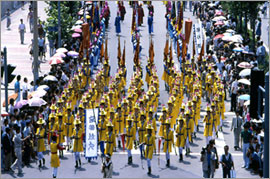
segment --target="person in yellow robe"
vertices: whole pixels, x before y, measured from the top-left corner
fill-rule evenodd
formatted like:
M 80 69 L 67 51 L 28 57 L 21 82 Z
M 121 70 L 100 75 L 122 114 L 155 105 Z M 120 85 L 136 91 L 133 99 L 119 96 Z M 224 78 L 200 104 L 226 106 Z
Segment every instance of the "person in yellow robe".
M 133 125 L 132 126 L 132 121 L 133 121 L 131 117 L 127 119 L 127 124 L 128 122 L 126 129 L 126 138 L 127 136 L 126 143 L 126 147 L 128 155 L 128 164 L 131 165 L 132 163 L 132 156 L 131 151 L 133 148 L 133 141 L 134 143 L 136 133 L 135 133 L 136 131 Z
M 106 116 L 106 113 L 103 109 L 100 114 L 101 119 L 99 121 L 98 125 L 98 129 L 99 139 L 100 149 L 102 153 L 102 157 L 106 156 L 105 155 L 104 150 L 104 146 L 106 138 L 106 130 L 107 120 L 105 120 Z
M 165 126 L 165 122 L 167 118 L 167 110 L 165 106 L 163 106 L 162 110 L 162 114 L 159 119 L 160 123 L 161 123 L 160 126 L 158 135 L 161 137 L 165 136 L 164 135 Z
M 163 148 L 163 152 L 167 153 L 166 154 L 166 159 L 167 163 L 166 166 L 169 167 L 170 167 L 170 152 L 172 152 L 172 145 L 174 145 L 174 139 L 173 132 L 170 128 L 171 123 L 170 120 L 167 119 L 165 122 L 166 126 L 164 133 L 164 137 L 161 138 L 164 139 Z
M 43 166 L 45 166 L 45 159 L 43 155 L 43 152 L 46 151 L 44 141 L 45 136 L 46 138 L 45 134 L 45 130 L 44 126 L 45 120 L 44 120 L 41 118 L 40 118 L 37 123 L 39 126 L 37 130 L 35 136 L 36 134 L 37 142 L 37 152 L 39 163 L 39 167 L 42 167 L 41 162 L 42 164 L 41 159 L 43 162 Z
M 143 144 L 145 133 L 146 135 L 146 129 L 147 125 L 145 113 L 143 112 L 141 112 L 140 117 L 139 130 L 138 128 L 139 136 L 139 143 L 141 144 L 140 147 L 140 151 L 141 157 L 143 160 L 144 156 L 144 144 Z
M 51 113 L 49 116 L 50 120 L 48 121 L 50 121 L 48 127 L 48 131 L 49 129 L 48 134 L 48 143 L 50 144 L 52 140 L 51 138 L 53 133 L 53 129 L 56 122 L 55 121 L 56 117 L 55 113 Z
M 70 138 L 72 135 L 73 130 L 74 126 L 73 124 L 74 120 L 74 117 L 72 113 L 71 112 L 71 105 L 68 105 L 67 108 L 67 114 L 65 115 L 63 120 L 65 125 L 64 135 L 66 136 L 66 143 L 68 147 L 67 150 L 69 151 L 71 145 L 71 141 Z
M 58 114 L 58 120 L 55 125 L 53 131 L 56 131 L 58 136 L 57 140 L 57 144 L 58 142 L 60 146 L 63 146 L 63 144 L 65 141 L 64 136 L 64 132 L 65 126 L 63 120 L 63 115 L 60 111 Z M 60 152 L 59 155 L 60 153 L 60 158 L 63 157 L 63 151 L 58 151 Z
M 186 141 L 186 154 L 187 156 L 190 152 L 190 142 L 192 142 L 192 132 L 194 128 L 194 122 L 190 113 L 190 110 L 187 110 L 185 113 L 185 123 L 187 136 Z
M 220 111 L 219 112 L 220 123 L 219 127 L 220 131 L 223 131 L 222 127 L 223 125 L 223 121 L 225 118 L 224 114 L 225 112 L 225 107 L 224 98 L 224 94 L 221 92 L 219 92 L 219 100 L 218 102 Z
M 135 120 L 133 121 L 136 132 L 136 136 L 135 145 L 138 145 L 139 143 L 139 133 L 138 133 L 140 118 L 140 108 L 138 104 L 139 103 L 136 103 L 134 108 L 134 112 L 132 116 L 132 118 Z
M 121 135 L 123 135 L 124 131 L 124 117 L 122 113 L 121 107 L 121 103 L 118 103 L 116 116 L 115 117 L 115 134 L 117 135 L 118 143 L 118 148 L 122 147 L 121 146 Z
M 51 157 L 51 166 L 53 169 L 53 178 L 56 178 L 57 176 L 57 170 L 60 165 L 59 155 L 58 157 L 57 152 L 59 150 L 63 150 L 64 148 L 59 145 L 56 141 L 57 141 L 57 137 L 58 136 L 54 135 L 52 137 L 52 142 L 50 143 Z
M 78 168 L 78 162 L 81 168 L 81 166 L 80 152 L 83 152 L 83 144 L 82 140 L 83 132 L 81 127 L 80 126 L 81 122 L 80 119 L 77 118 L 74 122 L 75 127 L 72 134 L 72 139 L 74 139 L 73 144 L 73 151 L 75 155 L 75 159 L 76 163 L 75 168 Z
M 147 161 L 148 169 L 148 173 L 146 174 L 150 175 L 151 173 L 151 161 L 153 156 L 153 152 L 155 148 L 155 138 L 152 134 L 153 127 L 149 124 L 148 124 L 146 128 L 147 129 L 147 133 L 144 138 L 144 144 L 146 145 L 145 156 L 145 157 Z
M 109 154 L 111 155 L 109 156 L 112 156 L 114 147 L 116 147 L 116 144 L 115 135 L 113 131 L 113 127 L 114 127 L 112 123 L 109 121 L 106 126 L 107 126 L 108 130 L 108 132 L 106 134 L 106 146 L 105 151 L 106 155 Z
M 84 111 L 84 107 L 82 103 L 80 103 L 78 109 L 79 107 L 79 113 L 78 111 L 77 116 L 79 116 L 81 123 L 81 127 L 84 132 L 85 130 L 85 124 L 84 126 L 85 118 Z
M 205 124 L 204 131 L 204 135 L 206 138 L 206 145 L 210 143 L 209 142 L 212 138 L 212 133 L 213 129 L 212 131 L 213 127 L 212 125 L 213 119 L 211 114 L 211 110 L 209 106 L 206 109 L 207 114 L 205 116 L 203 120 L 203 121 Z
M 183 155 L 182 153 L 183 149 L 185 146 L 186 139 L 187 135 L 186 130 L 186 126 L 184 126 L 184 121 L 182 117 L 180 117 L 178 121 L 178 124 L 176 130 L 176 147 L 178 147 L 179 151 L 179 162 L 183 161 Z
M 213 134 L 212 138 L 215 139 L 215 134 L 217 137 L 218 133 L 217 135 L 218 123 L 221 121 L 218 121 L 218 111 L 216 110 L 216 106 L 214 102 L 214 100 L 211 104 L 211 110 L 212 120 L 213 118 L 212 123 L 212 128 L 213 126 L 212 132 L 212 136 Z

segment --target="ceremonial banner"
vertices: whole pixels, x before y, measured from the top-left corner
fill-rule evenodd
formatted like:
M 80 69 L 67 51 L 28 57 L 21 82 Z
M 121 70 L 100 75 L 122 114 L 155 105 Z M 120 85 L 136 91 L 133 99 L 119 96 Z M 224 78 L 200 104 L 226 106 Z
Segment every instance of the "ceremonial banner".
M 98 141 L 97 129 L 98 117 L 98 110 L 97 108 L 95 109 L 89 109 L 85 110 L 85 151 L 85 157 L 88 158 L 95 158 L 97 157 Z
M 192 28 L 192 21 L 188 19 L 188 20 L 185 21 L 185 40 L 187 44 L 189 44 L 190 36 Z
M 198 24 L 194 24 L 193 26 L 193 30 L 195 43 L 196 51 L 195 49 L 196 55 L 197 58 L 198 56 L 201 51 L 203 39 L 203 35 L 200 21 Z

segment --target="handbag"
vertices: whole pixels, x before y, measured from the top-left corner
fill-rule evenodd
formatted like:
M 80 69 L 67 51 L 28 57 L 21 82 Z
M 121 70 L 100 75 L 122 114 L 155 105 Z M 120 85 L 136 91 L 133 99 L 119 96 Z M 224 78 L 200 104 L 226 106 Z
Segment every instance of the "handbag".
M 231 178 L 236 178 L 236 171 L 232 169 L 231 171 L 230 169 L 230 174 Z

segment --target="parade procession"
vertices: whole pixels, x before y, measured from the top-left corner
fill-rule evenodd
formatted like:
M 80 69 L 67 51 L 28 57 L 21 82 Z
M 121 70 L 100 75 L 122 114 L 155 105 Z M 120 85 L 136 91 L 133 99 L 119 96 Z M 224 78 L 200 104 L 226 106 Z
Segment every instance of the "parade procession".
M 1 84 L 9 82 L 10 63 L 17 67 L 9 86 L 15 85 L 12 91 L 6 87 L 6 91 L 1 93 L 1 171 L 3 178 L 57 178 L 149 178 L 248 178 L 269 177 L 269 156 L 268 152 L 269 128 L 265 127 L 270 113 L 257 102 L 262 99 L 269 100 L 267 88 L 269 50 L 264 40 L 266 28 L 264 17 L 270 19 L 267 14 L 268 4 L 254 3 L 263 10 L 258 12 L 258 22 L 254 27 L 253 42 L 248 35 L 241 31 L 239 25 L 228 7 L 233 2 L 173 1 L 69 1 L 23 2 L 21 9 L 6 12 L 6 18 L 1 23 L 8 26 L 3 35 L 2 47 L 6 46 L 1 55 L 1 61 L 5 77 Z M 13 46 L 8 44 L 8 33 L 12 34 L 16 27 L 12 28 L 16 20 L 20 18 L 19 34 L 13 35 L 21 38 L 21 45 L 15 42 L 17 50 L 12 51 Z M 265 90 L 263 97 L 257 94 L 258 85 Z M 249 8 L 251 2 L 235 2 Z M 255 112 L 260 118 L 252 114 L 254 110 L 253 101 L 257 101 Z M 20 17 L 19 13 L 27 15 L 27 19 Z M 29 22 L 30 29 L 23 22 Z M 29 6 L 29 14 L 24 8 Z M 23 58 L 31 59 L 19 59 L 19 52 Z M 262 79 L 255 82 L 258 76 Z

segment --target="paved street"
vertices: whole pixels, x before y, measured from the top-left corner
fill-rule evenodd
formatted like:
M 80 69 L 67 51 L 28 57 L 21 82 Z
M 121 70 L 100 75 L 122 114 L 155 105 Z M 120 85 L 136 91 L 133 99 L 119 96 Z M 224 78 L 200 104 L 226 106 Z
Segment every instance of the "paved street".
M 147 163 L 145 159 L 141 161 L 140 157 L 139 150 L 133 150 L 133 165 L 127 165 L 127 153 L 119 149 L 114 153 L 112 158 L 113 164 L 113 178 L 202 178 L 202 164 L 200 161 L 200 153 L 203 146 L 205 146 L 205 138 L 202 132 L 204 128 L 201 120 L 199 130 L 197 137 L 191 145 L 191 153 L 188 157 L 184 155 L 184 161 L 181 163 L 178 162 L 178 151 L 177 149 L 177 157 L 174 151 L 171 154 L 171 167 L 167 169 L 164 152 L 160 153 L 160 165 L 158 165 L 158 155 L 154 155 L 152 161 L 152 175 L 147 176 Z M 1 48 L 7 46 L 8 56 L 8 63 L 18 65 L 14 73 L 28 78 L 31 82 L 33 78 L 31 67 L 32 63 L 30 59 L 28 47 L 31 41 L 33 35 L 29 31 L 29 25 L 26 20 L 28 11 L 19 9 L 11 15 L 11 31 L 5 30 L 6 20 L 1 21 Z M 154 17 L 154 32 L 153 39 L 155 55 L 155 64 L 157 68 L 160 84 L 160 104 L 165 104 L 168 100 L 168 93 L 165 91 L 164 82 L 161 78 L 163 71 L 163 51 L 166 39 L 166 21 L 164 17 L 166 9 L 162 2 L 153 2 L 155 10 Z M 237 178 L 258 178 L 258 175 L 254 175 L 248 170 L 241 168 L 243 164 L 243 156 L 241 151 L 234 151 L 233 146 L 233 135 L 230 130 L 232 118 L 235 113 L 228 112 L 230 108 L 230 101 L 225 101 L 226 112 L 225 113 L 226 118 L 224 124 L 223 132 L 219 132 L 219 137 L 216 141 L 216 146 L 220 157 L 223 152 L 223 147 L 228 144 L 234 160 Z M 70 152 L 64 151 L 64 159 L 61 159 L 61 164 L 58 170 L 58 178 L 101 178 L 101 159 L 99 158 L 90 163 L 82 157 L 82 168 L 75 170 L 75 156 Z M 125 1 L 125 6 L 127 11 L 124 22 L 121 25 L 121 52 L 124 46 L 124 41 L 126 41 L 127 86 L 129 85 L 130 79 L 133 72 L 133 56 L 131 38 L 131 22 L 132 10 Z M 115 75 L 117 67 L 117 43 L 118 37 L 116 36 L 114 22 L 117 10 L 117 6 L 115 2 L 109 2 L 111 13 L 110 23 L 108 31 L 108 37 L 109 59 L 111 67 L 111 76 Z M 8 173 L 2 173 L 2 178 L 15 178 L 19 177 L 26 178 L 45 178 L 52 177 L 52 170 L 50 166 L 50 155 L 48 150 L 45 156 L 47 166 L 39 170 L 38 163 L 33 162 L 29 167 L 23 167 L 23 175 L 17 176 L 17 170 L 15 174 Z M 147 20 L 148 11 L 147 6 L 144 6 L 144 24 L 140 29 L 141 33 L 142 55 L 142 61 L 144 80 L 146 71 L 145 67 L 147 60 L 149 45 L 149 38 Z M 26 25 L 25 44 L 21 45 L 19 39 L 18 27 L 20 18 L 23 18 Z M 38 1 L 39 15 L 42 20 L 46 20 L 46 14 L 44 9 L 47 5 L 44 1 Z M 196 24 L 197 20 L 187 8 L 184 14 L 184 20 L 189 18 Z M 48 61 L 41 64 L 42 74 L 48 72 L 50 67 Z M 205 114 L 206 103 L 203 98 L 201 109 L 201 119 Z M 215 174 L 215 178 L 222 178 L 221 165 Z M 192 52 L 192 42 L 190 39 L 189 52 Z M 1 105 L 4 98 L 4 92 L 1 92 Z M 9 85 L 12 89 L 14 86 L 15 80 Z M 263 29 L 263 36 L 265 36 L 265 32 Z M 191 33 L 191 40 L 194 33 Z M 176 54 L 173 59 L 176 61 Z M 49 55 L 47 52 L 47 60 Z M 146 89 L 146 85 L 143 87 Z

